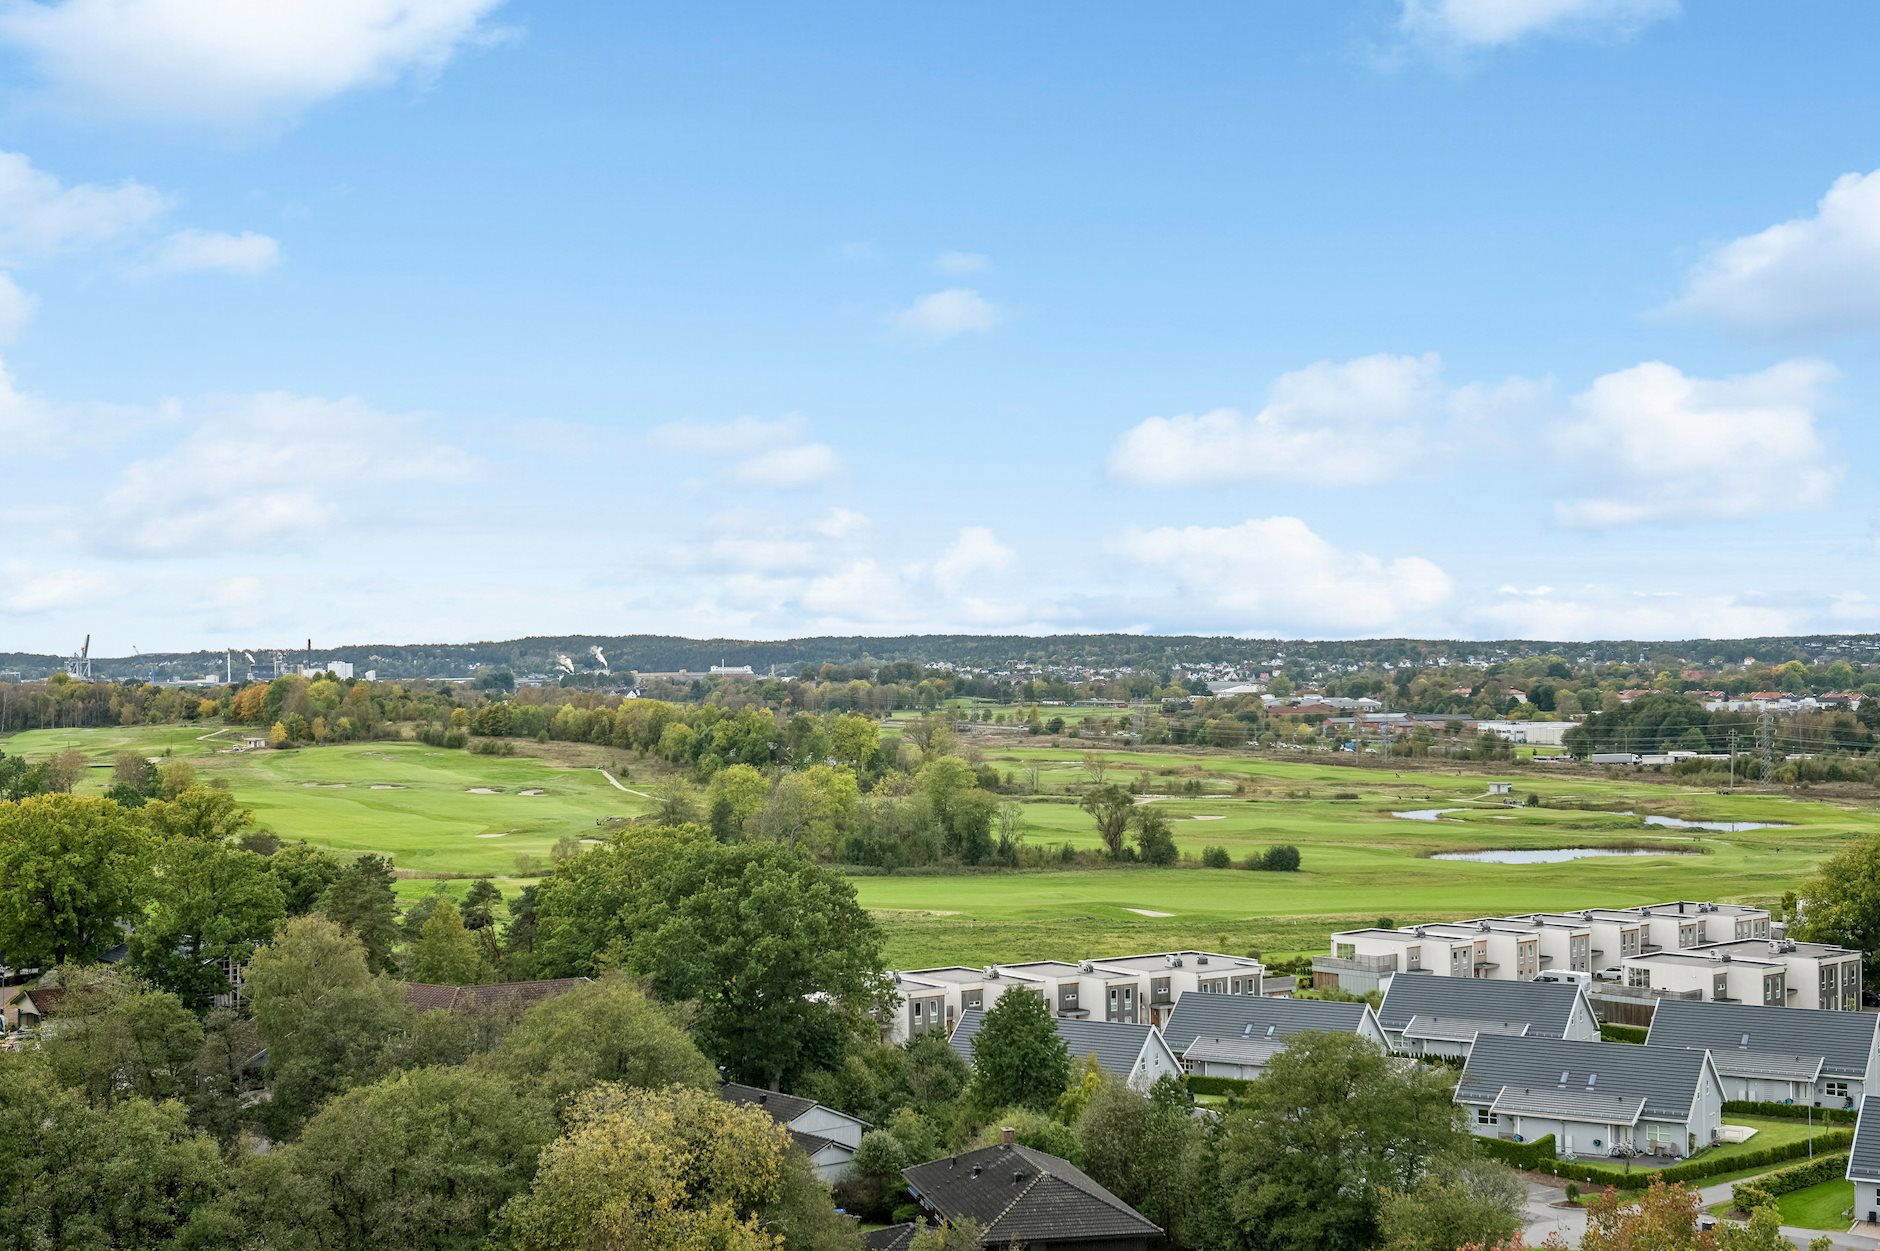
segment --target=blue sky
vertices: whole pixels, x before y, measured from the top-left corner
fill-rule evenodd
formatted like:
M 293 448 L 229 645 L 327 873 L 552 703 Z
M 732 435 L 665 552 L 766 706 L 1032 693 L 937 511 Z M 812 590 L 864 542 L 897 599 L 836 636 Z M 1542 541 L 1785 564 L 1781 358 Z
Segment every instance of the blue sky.
M 106 653 L 303 639 L 412 642 L 574 631 L 775 637 L 824 632 L 1103 630 L 1340 636 L 1669 637 L 1879 629 L 1875 403 L 1880 391 L 1880 98 L 1875 5 L 1595 0 L 1377 0 L 1188 6 L 1178 16 L 1112 5 L 640 6 L 488 0 L 0 0 L 0 650 L 68 650 L 88 631 Z

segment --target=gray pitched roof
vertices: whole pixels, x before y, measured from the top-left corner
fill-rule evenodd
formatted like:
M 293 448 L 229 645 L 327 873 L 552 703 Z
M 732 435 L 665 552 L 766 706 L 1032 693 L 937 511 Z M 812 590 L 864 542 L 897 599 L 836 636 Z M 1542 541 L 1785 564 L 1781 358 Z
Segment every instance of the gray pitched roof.
M 1805 1081 L 1812 1083 L 1819 1078 L 1823 1062 L 1820 1056 L 1783 1056 L 1770 1053 L 1738 1050 L 1727 1052 L 1711 1052 L 1713 1063 L 1721 1076 Z
M 734 1103 L 759 1107 L 783 1125 L 787 1125 L 818 1105 L 816 1101 L 787 1094 L 730 1082 L 722 1082 L 718 1088 L 721 1098 Z
M 982 1227 L 982 1245 L 1003 1247 L 1011 1243 L 1094 1241 L 1160 1237 L 1160 1229 L 1065 1160 L 1019 1145 L 1000 1144 L 906 1168 L 902 1173 L 917 1196 L 947 1220 L 972 1219 Z
M 1530 1022 L 1512 1022 L 1418 1014 L 1410 1018 L 1402 1031 L 1405 1039 L 1472 1043 L 1481 1033 L 1489 1033 L 1522 1036 L 1533 1032 Z
M 1687 1117 L 1706 1070 L 1707 1052 L 1684 1049 L 1485 1034 L 1478 1036 L 1459 1082 L 1456 1097 L 1461 1102 L 1492 1103 L 1508 1089 L 1570 1092 L 1643 1098 L 1646 1116 L 1682 1120 Z
M 1644 1097 L 1600 1093 L 1581 1090 L 1550 1088 L 1541 1089 L 1505 1087 L 1491 1106 L 1494 1113 L 1569 1119 L 1627 1126 L 1635 1126 L 1645 1106 Z
M 1074 1064 L 1094 1053 L 1103 1071 L 1125 1078 L 1133 1074 L 1138 1060 L 1153 1031 L 1149 1025 L 1058 1018 L 1054 1022 L 1058 1034 L 1064 1041 Z M 970 1063 L 973 1059 L 972 1042 L 984 1024 L 985 1010 L 975 1008 L 963 1011 L 950 1040 L 951 1047 Z
M 1880 1016 L 1872 1013 L 1822 1010 L 1666 998 L 1659 1000 L 1646 1045 L 1710 1049 L 1721 1069 L 1729 1052 L 1759 1052 L 1789 1056 L 1820 1056 L 1825 1075 L 1865 1078 Z
M 1401 972 L 1392 978 L 1378 1014 L 1380 1025 L 1392 1032 L 1401 1032 L 1415 1016 L 1527 1023 L 1533 1036 L 1559 1038 L 1564 1035 L 1582 990 L 1572 983 L 1540 982 L 1469 978 Z
M 1184 1059 L 1193 1062 L 1210 1061 L 1264 1067 L 1274 1056 L 1285 1048 L 1285 1039 L 1270 1041 L 1263 1039 L 1233 1038 L 1225 1039 L 1202 1037 L 1194 1040 L 1182 1053 Z
M 1880 1181 L 1880 1096 L 1867 1095 L 1862 1098 L 1853 1143 L 1851 1149 L 1846 1175 L 1849 1180 Z
M 1366 1004 L 1244 995 L 1227 995 L 1188 991 L 1180 995 L 1163 1033 L 1171 1049 L 1179 1056 L 1198 1038 L 1280 1038 L 1307 1031 L 1356 1033 L 1363 1022 Z

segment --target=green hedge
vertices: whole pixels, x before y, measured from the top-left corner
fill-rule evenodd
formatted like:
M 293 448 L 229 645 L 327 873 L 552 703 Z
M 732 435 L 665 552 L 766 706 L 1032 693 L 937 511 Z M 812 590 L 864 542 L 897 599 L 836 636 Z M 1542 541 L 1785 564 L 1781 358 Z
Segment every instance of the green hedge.
M 1669 1183 L 1701 1180 L 1716 1176 L 1781 1163 L 1807 1155 L 1810 1148 L 1806 1139 L 1776 1147 L 1725 1156 L 1709 1155 L 1665 1168 L 1633 1168 L 1628 1174 L 1622 1166 L 1598 1165 L 1554 1159 L 1541 1162 L 1536 1169 L 1558 1176 L 1615 1186 L 1624 1189 L 1644 1189 L 1656 1178 Z M 1816 1136 L 1814 1146 L 1819 1151 L 1843 1151 L 1852 1144 L 1852 1131 L 1834 1129 Z
M 1536 1170 L 1554 1158 L 1555 1140 L 1554 1135 L 1547 1135 L 1537 1140 L 1519 1143 L 1497 1138 L 1477 1137 L 1477 1144 L 1485 1154 L 1501 1160 L 1518 1169 Z
M 1184 1081 L 1191 1092 L 1197 1094 L 1236 1094 L 1243 1093 L 1253 1084 L 1246 1080 L 1215 1076 L 1191 1075 L 1184 1076 Z
M 1803 1164 L 1783 1168 L 1737 1184 L 1732 1189 L 1732 1200 L 1738 1210 L 1752 1211 L 1760 1207 L 1773 1205 L 1775 1197 L 1825 1182 L 1842 1180 L 1845 1176 L 1849 1157 L 1845 1151 L 1817 1157 Z
M 1601 1040 L 1610 1043 L 1645 1044 L 1649 1031 L 1647 1028 L 1614 1023 L 1602 1023 L 1599 1027 Z
M 1725 1101 L 1722 1111 L 1727 1115 L 1804 1119 L 1812 1115 L 1809 1105 L 1754 1101 Z M 1813 1120 L 1847 1124 L 1853 1124 L 1857 1118 L 1857 1109 L 1830 1107 L 1813 1107 L 1812 1114 Z

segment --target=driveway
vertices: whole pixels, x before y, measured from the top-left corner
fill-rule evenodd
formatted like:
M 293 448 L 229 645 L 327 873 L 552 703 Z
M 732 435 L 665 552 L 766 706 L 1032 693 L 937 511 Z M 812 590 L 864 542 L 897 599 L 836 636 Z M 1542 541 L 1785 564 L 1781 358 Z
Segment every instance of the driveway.
M 1528 1184 L 1526 1237 L 1530 1245 L 1539 1245 L 1550 1235 L 1556 1235 L 1569 1247 L 1577 1247 L 1586 1230 L 1586 1217 L 1583 1209 L 1553 1206 L 1566 1200 L 1564 1187 L 1530 1180 Z M 1847 1251 L 1877 1251 L 1880 1247 L 1880 1239 L 1862 1234 L 1828 1231 L 1835 1247 Z M 1731 1196 L 1731 1183 L 1700 1188 L 1701 1204 L 1705 1207 L 1728 1200 Z M 1812 1240 L 1821 1236 L 1824 1231 L 1799 1229 L 1785 1226 L 1782 1231 L 1797 1247 L 1805 1250 Z

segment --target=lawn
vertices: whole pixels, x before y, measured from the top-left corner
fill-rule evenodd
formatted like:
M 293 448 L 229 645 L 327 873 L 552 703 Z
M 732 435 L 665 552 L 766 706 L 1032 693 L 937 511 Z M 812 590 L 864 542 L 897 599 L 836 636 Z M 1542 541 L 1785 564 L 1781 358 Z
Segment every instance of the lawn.
M 1854 1183 L 1844 1180 L 1833 1180 L 1778 1196 L 1777 1203 L 1784 1225 L 1816 1230 L 1845 1230 L 1851 1223 L 1849 1212 L 1854 1202 Z

